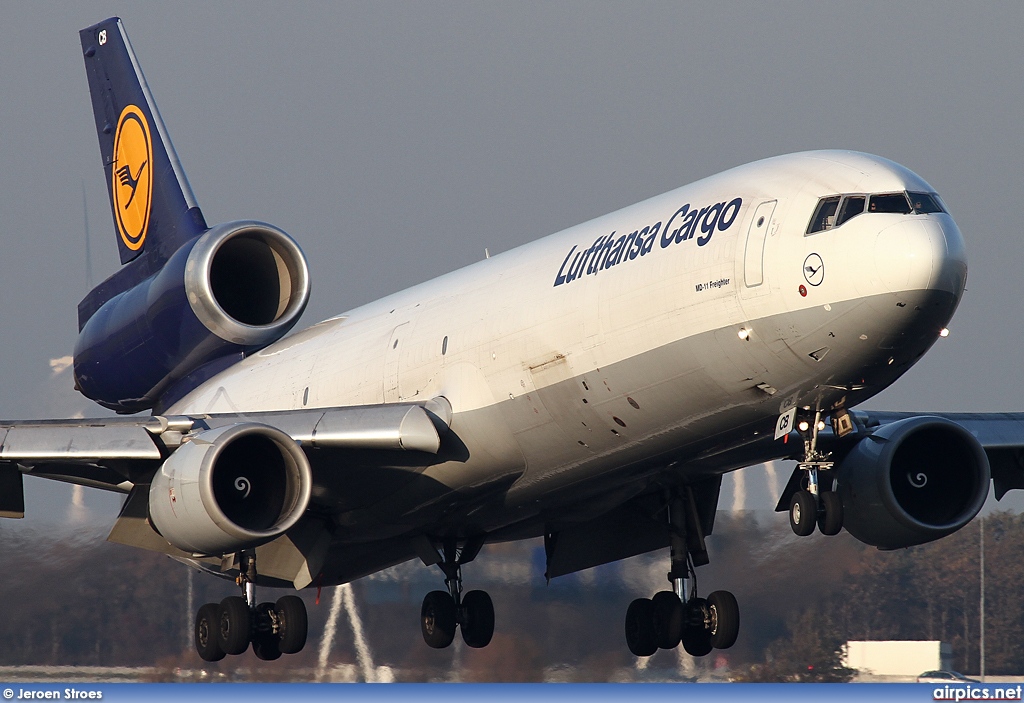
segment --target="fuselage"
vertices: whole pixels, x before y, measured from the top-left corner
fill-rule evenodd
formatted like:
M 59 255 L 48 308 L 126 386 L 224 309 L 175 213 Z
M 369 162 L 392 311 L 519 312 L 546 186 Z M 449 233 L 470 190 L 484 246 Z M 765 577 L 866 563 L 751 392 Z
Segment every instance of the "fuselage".
M 421 530 L 478 530 L 491 534 L 533 526 L 586 504 L 599 513 L 602 495 L 612 502 L 642 491 L 658 473 L 721 473 L 738 467 L 724 458 L 726 451 L 771 435 L 779 413 L 794 405 L 824 411 L 856 405 L 891 384 L 932 345 L 952 315 L 963 292 L 967 269 L 962 234 L 936 198 L 930 207 L 868 209 L 872 194 L 934 194 L 932 187 L 910 171 L 885 159 L 853 152 L 819 151 L 777 157 L 738 167 L 525 245 L 340 315 L 279 341 L 219 374 L 167 410 L 170 415 L 275 410 L 447 399 L 454 411 L 450 435 L 436 458 L 396 457 L 392 468 L 361 471 L 359 453 L 314 456 L 315 497 L 334 514 L 340 542 L 358 543 L 366 534 L 399 536 Z M 863 206 L 860 214 L 827 213 L 836 196 L 836 209 Z

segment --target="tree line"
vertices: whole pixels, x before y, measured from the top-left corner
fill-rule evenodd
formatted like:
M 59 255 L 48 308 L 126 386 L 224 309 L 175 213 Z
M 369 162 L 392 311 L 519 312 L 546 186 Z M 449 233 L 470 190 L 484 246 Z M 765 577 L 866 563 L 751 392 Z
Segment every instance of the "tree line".
M 533 542 L 489 546 L 463 570 L 466 587 L 488 589 L 495 601 L 497 626 L 493 645 L 483 650 L 429 650 L 421 640 L 418 623 L 420 602 L 425 592 L 442 587 L 440 571 L 413 562 L 353 584 L 363 627 L 376 664 L 387 664 L 404 680 L 540 681 L 557 668 L 562 679 L 582 681 L 624 680 L 654 670 L 669 678 L 709 675 L 744 680 L 830 681 L 847 679 L 855 673 L 841 668 L 840 649 L 847 640 L 911 639 L 940 640 L 952 644 L 955 669 L 977 675 L 980 665 L 980 520 L 951 536 L 927 545 L 885 553 L 861 544 L 848 535 L 799 538 L 790 533 L 784 514 L 721 513 L 708 542 L 712 564 L 697 571 L 701 594 L 724 587 L 736 593 L 741 607 L 741 635 L 735 647 L 681 668 L 678 652 L 660 652 L 639 667 L 624 645 L 622 620 L 629 601 L 667 588 L 668 554 L 659 552 L 544 582 L 542 544 Z M 0 664 L 199 667 L 191 643 L 188 589 L 192 581 L 192 608 L 236 593 L 233 584 L 190 569 L 164 556 L 104 542 L 105 525 L 45 533 L 0 522 L 0 559 L 4 565 L 0 596 L 7 609 L 0 621 Z M 997 511 L 984 519 L 986 599 L 985 624 L 986 674 L 1024 673 L 1024 516 Z M 315 668 L 332 590 L 325 589 L 317 606 L 315 589 L 302 592 L 310 612 L 310 640 L 304 653 L 265 666 L 249 653 L 212 666 L 228 673 L 239 667 L 266 667 L 267 677 L 288 678 L 283 672 Z M 331 664 L 357 662 L 347 615 L 341 619 L 331 653 Z M 510 566 L 531 565 L 528 580 L 506 578 Z M 268 589 L 262 595 L 269 600 L 281 594 Z

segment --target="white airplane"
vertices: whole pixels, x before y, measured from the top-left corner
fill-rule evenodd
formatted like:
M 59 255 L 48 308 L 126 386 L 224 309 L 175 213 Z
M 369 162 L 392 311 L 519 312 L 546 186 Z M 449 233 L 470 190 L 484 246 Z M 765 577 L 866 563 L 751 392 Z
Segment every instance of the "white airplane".
M 277 227 L 251 220 L 206 226 L 119 19 L 113 18 L 80 32 L 123 268 L 83 299 L 73 370 L 81 393 L 132 418 L 0 422 L 0 510 L 8 517 L 23 517 L 22 475 L 40 476 L 127 494 L 109 540 L 162 552 L 238 583 L 242 594 L 198 609 L 194 636 L 200 657 L 211 661 L 252 648 L 264 660 L 301 650 L 307 635 L 305 608 L 297 595 L 257 604 L 255 586 L 300 588 L 341 584 L 413 558 L 441 568 L 446 588 L 425 595 L 420 628 L 428 646 L 446 648 L 459 630 L 469 647 L 486 647 L 495 626 L 491 598 L 481 590 L 463 592 L 462 571 L 486 543 L 543 537 L 549 578 L 670 546 L 668 587 L 630 605 L 625 620 L 626 645 L 639 657 L 681 644 L 693 656 L 732 646 L 739 632 L 739 606 L 727 590 L 698 595 L 693 570 L 706 563 L 723 473 L 775 458 L 799 461 L 779 503 L 797 534 L 849 532 L 864 542 L 887 550 L 937 540 L 963 527 L 980 511 L 994 476 L 997 495 L 1023 484 L 1024 415 L 916 415 L 852 410 L 896 380 L 942 336 L 964 290 L 967 267 L 962 235 L 931 185 L 907 169 L 877 156 L 844 151 L 818 151 L 781 156 L 738 167 L 501 254 L 286 336 L 310 296 L 307 266 L 299 246 Z

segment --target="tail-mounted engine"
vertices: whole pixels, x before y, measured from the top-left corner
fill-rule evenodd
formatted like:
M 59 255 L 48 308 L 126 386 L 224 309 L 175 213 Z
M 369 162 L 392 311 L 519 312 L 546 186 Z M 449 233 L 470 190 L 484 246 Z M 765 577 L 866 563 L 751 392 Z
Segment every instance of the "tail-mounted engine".
M 153 408 L 172 384 L 214 360 L 260 349 L 284 336 L 300 318 L 309 298 L 309 277 L 305 258 L 297 244 L 283 231 L 265 223 L 245 221 L 217 225 L 181 247 L 156 274 L 105 302 L 83 326 L 74 354 L 75 377 L 80 392 L 106 406 L 124 413 Z
M 151 523 L 165 539 L 175 547 L 194 554 L 219 555 L 257 547 L 283 534 L 299 520 L 309 503 L 312 483 L 310 466 L 304 453 L 288 435 L 272 427 L 254 423 L 238 423 L 199 433 L 175 451 L 156 474 L 150 487 L 149 512 Z
M 837 488 L 842 501 L 844 516 L 843 526 L 860 541 L 884 549 L 902 548 L 935 540 L 959 530 L 976 516 L 986 500 L 990 478 L 990 469 L 987 456 L 979 441 L 961 426 L 949 420 L 932 416 L 921 416 L 906 419 L 883 426 L 857 444 L 838 467 Z

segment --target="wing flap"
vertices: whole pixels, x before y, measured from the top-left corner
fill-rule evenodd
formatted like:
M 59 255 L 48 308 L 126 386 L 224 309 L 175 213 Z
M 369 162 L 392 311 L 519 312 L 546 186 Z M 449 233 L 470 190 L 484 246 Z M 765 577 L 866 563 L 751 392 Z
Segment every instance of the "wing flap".
M 22 475 L 14 465 L 8 464 L 0 464 L 0 518 L 23 518 L 25 510 L 23 480 Z

